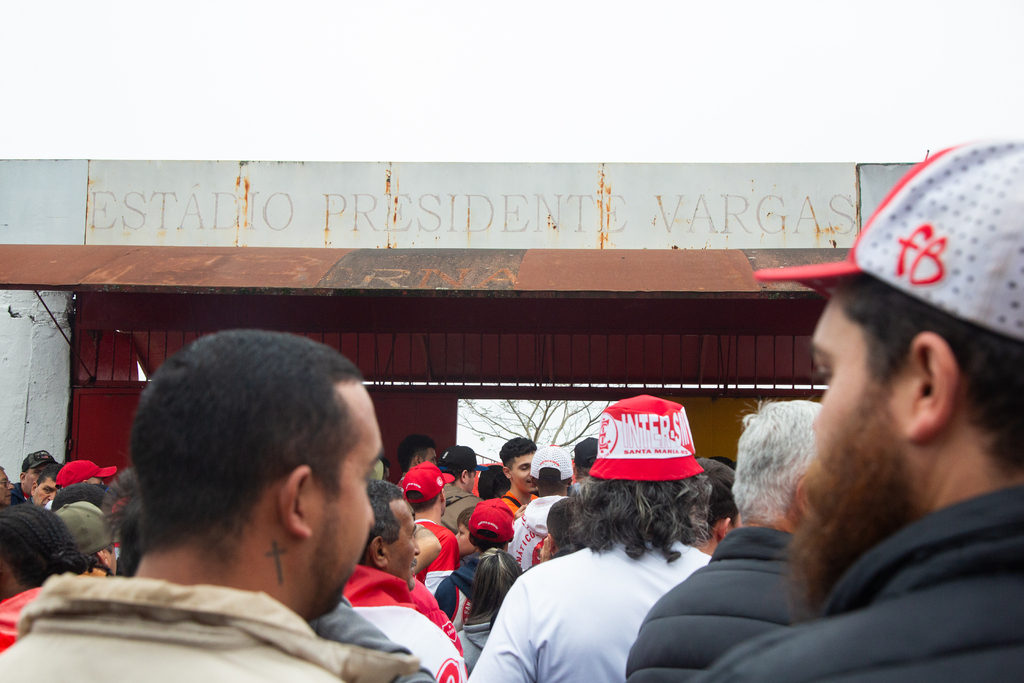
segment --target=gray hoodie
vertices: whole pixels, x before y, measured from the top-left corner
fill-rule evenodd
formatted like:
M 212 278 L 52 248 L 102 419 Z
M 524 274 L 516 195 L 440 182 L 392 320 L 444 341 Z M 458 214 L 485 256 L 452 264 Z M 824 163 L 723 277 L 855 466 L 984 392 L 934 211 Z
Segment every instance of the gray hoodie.
M 458 634 L 463 647 L 464 657 L 467 673 L 471 673 L 487 641 L 491 628 L 491 622 L 485 622 L 480 624 L 466 625 Z

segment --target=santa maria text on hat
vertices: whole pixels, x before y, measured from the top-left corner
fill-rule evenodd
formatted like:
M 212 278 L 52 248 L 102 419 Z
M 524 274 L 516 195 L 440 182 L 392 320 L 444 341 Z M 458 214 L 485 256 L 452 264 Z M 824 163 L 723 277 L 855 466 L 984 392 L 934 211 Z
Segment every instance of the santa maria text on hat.
M 615 479 L 645 481 L 667 481 L 683 479 L 703 472 L 695 457 L 696 453 L 691 431 L 682 405 L 645 394 L 613 404 L 604 410 L 601 419 L 597 458 L 589 474 L 596 479 Z

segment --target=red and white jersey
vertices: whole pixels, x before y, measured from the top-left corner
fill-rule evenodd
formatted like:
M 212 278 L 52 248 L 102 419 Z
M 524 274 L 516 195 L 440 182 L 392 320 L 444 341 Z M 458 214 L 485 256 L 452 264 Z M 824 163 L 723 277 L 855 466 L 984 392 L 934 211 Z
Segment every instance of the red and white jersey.
M 450 575 L 459 565 L 460 554 L 457 540 L 454 534 L 445 527 L 430 520 L 422 519 L 415 522 L 432 532 L 438 540 L 441 546 L 441 551 L 437 558 L 422 571 L 417 574 L 417 578 L 422 581 L 429 591 L 433 594 L 443 579 Z
M 466 620 L 472 607 L 472 603 L 461 589 L 457 589 L 457 603 L 453 619 L 451 620 L 454 628 L 458 631 L 462 631 L 465 625 Z
M 550 509 L 554 504 L 563 498 L 562 496 L 549 496 L 536 499 L 530 502 L 522 516 L 513 523 L 513 538 L 509 546 L 509 551 L 517 561 L 524 572 L 539 562 L 539 553 L 541 545 L 548 534 L 547 523 L 547 516 Z
M 464 660 L 447 636 L 425 617 L 413 609 L 401 606 L 354 607 L 354 610 L 381 631 L 391 640 L 405 647 L 420 659 L 421 666 L 430 671 L 438 683 L 465 683 L 467 679 Z

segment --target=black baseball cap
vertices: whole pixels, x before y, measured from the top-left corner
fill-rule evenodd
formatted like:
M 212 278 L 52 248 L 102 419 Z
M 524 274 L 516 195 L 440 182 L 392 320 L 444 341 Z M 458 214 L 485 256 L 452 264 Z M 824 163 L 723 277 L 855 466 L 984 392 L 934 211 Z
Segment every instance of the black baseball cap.
M 598 451 L 598 438 L 589 437 L 578 443 L 574 448 L 574 463 L 578 467 L 591 468 L 596 460 Z
M 46 450 L 41 450 L 32 453 L 25 457 L 23 461 L 21 470 L 23 473 L 38 466 L 48 464 L 56 464 L 56 461 L 52 455 Z
M 469 447 L 455 445 L 446 450 L 438 460 L 437 465 L 442 471 L 454 474 L 455 472 L 470 471 L 483 471 L 487 469 L 486 466 L 478 465 L 475 451 Z

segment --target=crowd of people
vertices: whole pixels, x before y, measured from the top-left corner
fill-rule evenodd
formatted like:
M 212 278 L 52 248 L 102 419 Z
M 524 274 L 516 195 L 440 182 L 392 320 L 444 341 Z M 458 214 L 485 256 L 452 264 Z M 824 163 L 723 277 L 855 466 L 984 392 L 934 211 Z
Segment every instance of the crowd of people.
M 829 387 L 822 400 L 765 401 L 744 418 L 735 460 L 702 458 L 681 404 L 646 394 L 620 400 L 604 410 L 596 435 L 562 448 L 513 437 L 500 450 L 501 465 L 484 466 L 472 448 L 454 445 L 441 452 L 427 435 L 410 435 L 387 457 L 368 392 L 356 367 L 338 352 L 303 337 L 259 331 L 230 331 L 203 337 L 165 361 L 143 392 L 131 433 L 132 468 L 118 473 L 83 460 L 61 465 L 45 450 L 25 456 L 17 485 L 0 469 L 0 681 L 17 681 L 44 666 L 48 680 L 97 682 L 129 676 L 159 683 L 188 676 L 225 681 L 544 682 L 1018 680 L 1024 660 L 1024 404 L 1024 144 L 969 145 L 935 155 L 904 178 L 872 217 L 847 262 L 757 273 L 762 280 L 799 280 L 829 297 L 813 338 L 814 360 Z

